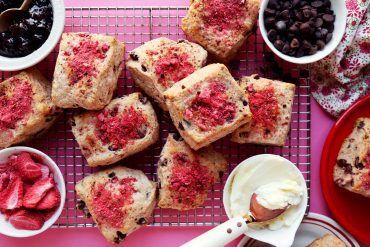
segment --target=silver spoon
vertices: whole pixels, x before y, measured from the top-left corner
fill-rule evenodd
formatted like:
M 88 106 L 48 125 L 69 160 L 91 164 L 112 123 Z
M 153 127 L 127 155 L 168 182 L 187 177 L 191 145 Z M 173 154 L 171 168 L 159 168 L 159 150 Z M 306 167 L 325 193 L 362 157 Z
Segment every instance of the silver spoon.
M 241 235 L 245 233 L 248 229 L 248 223 L 269 221 L 281 215 L 290 205 L 284 208 L 272 210 L 264 207 L 258 203 L 256 194 L 253 192 L 250 203 L 250 212 L 246 215 L 233 218 L 214 228 L 181 246 L 182 247 L 197 247 L 210 246 L 214 247 L 219 246 L 223 246 L 232 241 Z
M 32 0 L 24 0 L 20 8 L 11 8 L 4 11 L 0 14 L 0 32 L 4 32 L 7 31 L 11 22 L 17 14 L 21 14 L 20 13 L 25 11 L 28 10 L 30 3 L 31 5 Z

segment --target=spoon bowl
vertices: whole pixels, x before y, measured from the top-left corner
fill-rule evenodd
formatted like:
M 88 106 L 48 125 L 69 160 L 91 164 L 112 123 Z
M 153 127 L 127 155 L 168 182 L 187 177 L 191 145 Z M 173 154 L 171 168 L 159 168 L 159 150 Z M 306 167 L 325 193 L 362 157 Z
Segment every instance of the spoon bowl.
M 280 209 L 271 210 L 260 205 L 257 200 L 257 195 L 254 193 L 253 193 L 250 204 L 250 213 L 257 223 L 258 222 L 262 222 L 271 220 L 278 217 L 279 216 L 283 213 L 284 213 L 287 208 L 287 207 Z
M 0 14 L 0 32 L 4 32 L 7 31 L 11 22 L 17 14 L 19 14 L 22 12 L 26 11 L 29 7 L 30 3 L 31 5 L 32 0 L 24 0 L 22 4 L 19 8 L 11 8 L 4 11 Z

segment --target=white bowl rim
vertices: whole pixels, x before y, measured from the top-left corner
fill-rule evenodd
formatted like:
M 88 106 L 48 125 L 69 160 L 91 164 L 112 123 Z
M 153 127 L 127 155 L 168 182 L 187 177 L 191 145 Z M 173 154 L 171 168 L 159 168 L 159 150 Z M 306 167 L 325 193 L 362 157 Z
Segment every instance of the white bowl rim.
M 24 57 L 12 58 L 0 56 L 0 71 L 16 71 L 25 69 L 31 67 L 35 65 L 41 61 L 51 53 L 58 43 L 61 36 L 64 30 L 65 20 L 65 8 L 63 0 L 50 0 L 52 4 L 53 8 L 53 22 L 52 29 L 47 39 L 41 47 L 34 51 L 30 54 Z
M 223 205 L 227 216 L 230 220 L 230 210 L 226 201 L 229 197 L 230 187 L 236 172 L 240 167 L 248 164 L 248 163 L 251 159 L 255 159 L 258 157 L 268 156 L 273 157 L 275 156 L 283 159 L 287 161 L 286 165 L 287 164 L 289 164 L 295 171 L 299 176 L 304 187 L 304 192 L 303 199 L 301 203 L 306 205 L 305 210 L 302 212 L 298 212 L 303 215 L 298 215 L 303 218 L 306 211 L 307 206 L 308 202 L 308 192 L 307 185 L 302 173 L 301 172 L 295 164 L 289 160 L 279 155 L 273 154 L 258 154 L 260 155 L 255 155 L 248 158 L 243 161 L 237 165 L 229 175 L 225 184 L 223 191 Z
M 333 38 L 336 34 L 337 43 L 333 43 L 332 47 L 328 50 L 328 44 L 325 45 L 324 49 L 312 55 L 305 56 L 301 57 L 294 57 L 286 55 L 279 51 L 274 46 L 270 41 L 267 36 L 267 32 L 264 25 L 264 20 L 263 15 L 264 11 L 268 4 L 269 0 L 262 0 L 260 5 L 259 14 L 259 18 L 258 22 L 260 31 L 263 38 L 265 42 L 268 46 L 277 56 L 286 61 L 297 64 L 307 64 L 315 62 L 324 58 L 333 52 L 337 47 L 341 41 L 346 29 L 346 20 L 342 22 L 344 25 L 336 27 L 339 31 L 337 33 L 333 32 Z M 340 0 L 334 1 L 336 0 L 331 0 L 332 4 L 335 1 L 335 3 L 340 5 L 339 8 L 342 9 L 346 19 L 347 18 L 347 9 L 344 1 Z M 336 20 L 339 18 L 336 12 Z M 328 43 L 334 42 L 334 38 Z
M 4 232 L 2 228 L 0 228 L 0 233 L 7 236 L 21 238 L 34 236 L 43 232 L 48 229 L 57 221 L 63 210 L 66 198 L 66 191 L 64 178 L 58 166 L 49 156 L 42 152 L 36 149 L 30 147 L 22 146 L 14 146 L 0 150 L 0 156 L 6 153 L 7 159 L 11 155 L 16 153 L 23 152 L 27 152 L 34 153 L 43 157 L 45 166 L 46 164 L 52 169 L 54 174 L 54 178 L 58 179 L 57 183 L 58 187 L 61 197 L 61 202 L 58 208 L 50 218 L 46 221 L 41 229 L 37 230 L 21 230 L 14 228 L 14 231 L 10 232 Z

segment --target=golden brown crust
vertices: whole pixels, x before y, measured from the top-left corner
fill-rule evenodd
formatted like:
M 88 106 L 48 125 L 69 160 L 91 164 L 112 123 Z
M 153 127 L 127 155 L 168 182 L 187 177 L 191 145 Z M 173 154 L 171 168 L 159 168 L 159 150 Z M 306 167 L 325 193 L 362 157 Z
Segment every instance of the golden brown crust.
M 253 87 L 254 92 L 259 92 L 269 87 L 272 87 L 274 91 L 274 95 L 277 101 L 278 109 L 279 113 L 276 120 L 275 129 L 270 129 L 266 130 L 262 125 L 258 124 L 254 125 L 253 119 L 250 123 L 239 128 L 233 132 L 231 140 L 238 143 L 250 143 L 266 145 L 284 146 L 286 140 L 289 132 L 290 127 L 294 96 L 296 88 L 294 84 L 262 78 L 257 75 L 254 75 L 248 76 L 242 78 L 239 83 L 242 89 L 246 95 L 249 103 L 250 94 L 247 87 Z
M 63 111 L 57 107 L 52 103 L 50 93 L 51 95 L 51 85 L 38 69 L 34 68 L 31 68 L 18 74 L 7 80 L 0 83 L 0 93 L 4 93 L 7 95 L 13 94 L 12 78 L 26 81 L 31 85 L 33 94 L 32 95 L 32 112 L 26 115 L 24 119 L 21 123 L 17 123 L 16 128 L 0 132 L 0 149 L 5 148 L 18 143 L 29 140 L 32 137 L 37 136 L 43 133 L 54 124 L 60 114 Z
M 207 10 L 205 4 L 205 0 L 192 0 L 188 13 L 182 20 L 182 29 L 187 36 L 193 41 L 201 45 L 219 61 L 227 63 L 233 58 L 234 58 L 237 52 L 253 29 L 258 16 L 260 1 L 258 0 L 254 0 L 240 1 L 244 4 L 245 18 L 242 24 L 237 28 L 225 29 L 219 30 L 220 26 L 209 27 L 205 24 L 203 18 L 204 14 Z M 228 3 L 232 5 L 236 3 Z

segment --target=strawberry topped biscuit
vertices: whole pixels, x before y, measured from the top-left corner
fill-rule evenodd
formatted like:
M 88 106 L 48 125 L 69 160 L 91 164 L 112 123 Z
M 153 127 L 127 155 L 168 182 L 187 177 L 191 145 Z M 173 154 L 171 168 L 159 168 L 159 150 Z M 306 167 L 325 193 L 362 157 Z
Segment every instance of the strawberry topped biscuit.
M 94 111 L 86 112 L 74 116 L 72 123 L 72 131 L 80 147 L 82 153 L 87 160 L 90 167 L 108 165 L 116 162 L 135 153 L 140 152 L 157 141 L 159 134 L 159 127 L 155 113 L 148 99 L 139 93 L 134 93 L 114 100 L 101 111 Z
M 252 31 L 258 16 L 260 0 L 192 0 L 189 10 L 186 15 L 182 20 L 182 29 L 189 38 L 195 42 L 201 45 L 212 55 L 222 62 L 228 62 L 234 57 L 249 35 Z
M 252 114 L 252 121 L 233 132 L 231 140 L 238 143 L 246 143 L 263 144 L 280 146 L 284 146 L 284 145 L 289 133 L 293 103 L 295 91 L 295 86 L 294 84 L 262 78 L 257 75 L 250 76 L 244 77 L 239 81 L 240 85 L 247 97 Z
M 0 212 L 6 215 L 9 222 L 17 229 L 32 230 L 36 230 L 40 229 L 61 203 L 60 197 L 60 193 L 48 166 L 41 164 L 39 158 L 30 153 L 23 152 L 18 154 L 10 156 L 8 162 L 4 164 L 0 164 Z
M 246 97 L 225 66 L 221 64 L 211 64 L 195 72 L 179 82 L 165 92 L 166 103 L 173 121 L 176 127 L 181 135 L 189 145 L 189 146 L 195 150 L 202 148 L 234 131 L 237 128 L 250 121 L 251 115 Z
M 51 89 L 50 84 L 38 70 L 34 68 L 22 72 L 0 83 L 0 149 L 8 147 L 15 144 L 20 143 L 40 134 L 52 126 L 52 125 L 60 114 L 61 110 L 54 105 L 51 101 Z
M 114 37 L 102 35 L 85 33 L 65 33 L 62 37 L 59 54 L 57 60 L 52 88 L 52 99 L 55 104 L 62 108 L 74 108 L 81 107 L 90 110 L 97 110 L 101 109 L 111 101 L 113 93 L 117 86 L 117 81 L 122 70 L 122 62 L 125 50 L 125 46 Z
M 171 86 L 195 71 L 205 65 L 207 57 L 207 53 L 200 45 L 184 40 L 175 41 L 162 37 L 147 42 L 143 45 L 130 52 L 127 63 L 127 67 L 134 79 L 136 84 L 140 86 L 145 92 L 156 100 L 162 109 L 167 110 L 163 96 L 164 91 L 171 87 Z
M 355 124 L 351 134 L 347 137 L 343 143 L 338 155 L 337 162 L 334 168 L 334 172 L 333 177 L 336 184 L 352 192 L 360 194 L 366 197 L 370 197 L 370 118 L 358 118 Z
M 169 208 L 181 210 L 187 210 L 194 209 L 204 204 L 209 191 L 214 184 L 219 181 L 220 177 L 226 170 L 227 166 L 227 162 L 224 157 L 210 146 L 197 151 L 193 151 L 178 134 L 169 134 L 160 156 L 158 164 L 158 175 L 160 192 L 158 205 L 162 208 Z
M 124 240 L 127 235 L 140 227 L 149 223 L 149 219 L 155 206 L 156 188 L 154 182 L 149 181 L 145 174 L 139 170 L 135 170 L 123 167 L 117 167 L 100 171 L 86 177 L 75 185 L 75 189 L 78 197 L 82 200 L 78 202 L 77 208 L 88 212 L 87 214 L 93 218 L 101 232 L 108 241 L 113 244 L 117 244 Z

